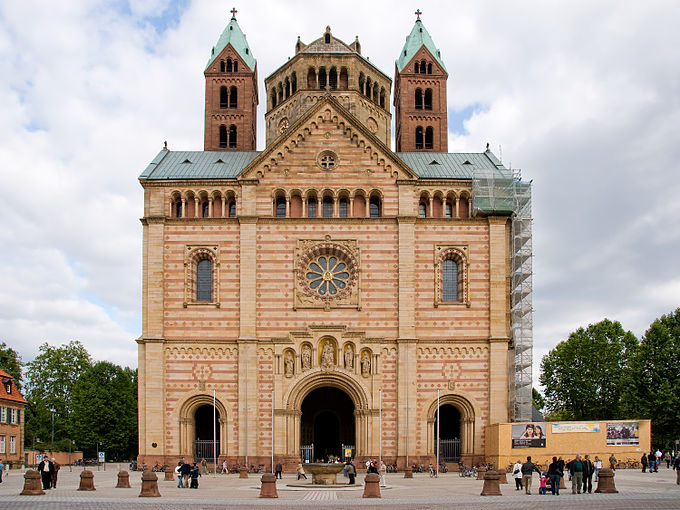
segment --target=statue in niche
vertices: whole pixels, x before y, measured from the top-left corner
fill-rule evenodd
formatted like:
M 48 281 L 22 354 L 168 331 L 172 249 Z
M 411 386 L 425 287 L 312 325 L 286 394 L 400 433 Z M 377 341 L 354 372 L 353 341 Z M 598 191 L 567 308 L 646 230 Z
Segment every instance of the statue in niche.
M 285 372 L 284 372 L 286 377 L 292 377 L 294 374 L 294 360 L 293 355 L 289 352 L 287 352 L 284 359 L 284 367 Z
M 353 348 L 350 344 L 345 349 L 344 357 L 345 367 L 348 370 L 352 370 L 354 367 L 353 368 L 354 354 Z
M 367 352 L 365 350 L 362 354 L 361 359 L 361 372 L 363 376 L 367 376 L 370 375 L 371 371 L 371 363 L 370 358 Z
M 324 368 L 328 368 L 334 366 L 334 351 L 333 346 L 331 342 L 326 342 L 323 347 L 321 359 L 321 363 Z
M 302 350 L 302 356 L 301 354 L 302 362 L 302 370 L 307 370 L 311 369 L 311 362 L 312 356 L 311 349 L 309 346 L 305 346 Z

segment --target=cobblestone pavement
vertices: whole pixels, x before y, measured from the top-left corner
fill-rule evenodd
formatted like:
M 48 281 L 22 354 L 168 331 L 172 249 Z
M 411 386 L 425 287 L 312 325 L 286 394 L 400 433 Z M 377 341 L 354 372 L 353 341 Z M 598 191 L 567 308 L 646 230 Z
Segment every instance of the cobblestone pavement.
M 479 496 L 484 482 L 460 477 L 455 473 L 447 473 L 433 479 L 426 475 L 416 474 L 413 479 L 404 479 L 402 474 L 387 474 L 387 488 L 382 488 L 382 499 L 362 499 L 363 489 L 360 485 L 353 488 L 314 490 L 287 486 L 295 481 L 294 475 L 284 475 L 284 479 L 278 481 L 279 499 L 259 499 L 259 476 L 253 474 L 246 480 L 234 475 L 209 475 L 201 478 L 199 490 L 177 488 L 177 482 L 158 480 L 161 498 L 139 498 L 141 483 L 141 472 L 130 473 L 131 489 L 115 489 L 118 465 L 108 465 L 106 471 L 94 471 L 96 492 L 78 491 L 80 468 L 69 472 L 67 468 L 60 470 L 58 487 L 41 496 L 19 496 L 23 486 L 23 473 L 13 471 L 0 485 L 0 509 L 25 510 L 133 510 L 137 509 L 148 510 L 216 510 L 240 508 L 262 508 L 275 506 L 284 509 L 298 509 L 306 507 L 352 508 L 443 509 L 453 508 L 482 510 L 519 509 L 530 508 L 540 510 L 582 509 L 586 507 L 595 507 L 599 510 L 619 510 L 647 508 L 661 509 L 680 509 L 680 486 L 675 484 L 675 472 L 664 468 L 654 474 L 644 474 L 636 470 L 617 471 L 615 481 L 619 494 L 588 494 L 572 495 L 570 489 L 562 490 L 560 497 L 528 495 L 514 489 L 514 484 L 501 485 L 503 496 L 489 497 Z M 538 480 L 534 479 L 533 486 L 537 491 Z M 364 479 L 360 474 L 358 484 Z

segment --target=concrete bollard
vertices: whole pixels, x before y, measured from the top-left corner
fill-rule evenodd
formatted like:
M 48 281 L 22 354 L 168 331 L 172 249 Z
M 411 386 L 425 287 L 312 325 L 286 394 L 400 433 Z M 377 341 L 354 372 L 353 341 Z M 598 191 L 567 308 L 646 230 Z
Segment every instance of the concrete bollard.
M 411 467 L 407 466 L 405 469 L 404 474 L 404 478 L 413 478 L 413 471 Z
M 500 490 L 499 482 L 500 476 L 497 471 L 487 471 L 485 474 L 483 489 L 480 496 L 501 496 L 502 494 Z
M 248 469 L 244 467 L 245 468 L 240 468 L 239 474 L 239 478 L 244 479 L 242 478 L 247 478 L 249 477 L 248 473 Z
M 380 480 L 380 476 L 375 473 L 370 473 L 365 476 L 364 482 L 364 489 L 363 498 L 381 498 L 381 494 L 379 484 Z
M 615 487 L 614 477 L 614 473 L 612 469 L 608 468 L 602 468 L 599 472 L 598 484 L 595 493 L 618 493 Z
M 156 474 L 150 470 L 145 470 L 142 474 L 142 482 L 141 491 L 138 497 L 160 497 L 161 495 L 158 488 L 158 478 Z
M 260 498 L 278 498 L 278 495 L 276 483 L 276 476 L 271 473 L 264 473 L 261 479 L 261 485 Z
M 485 474 L 487 472 L 487 468 L 485 467 L 480 467 L 477 472 L 477 480 L 484 480 Z
M 174 478 L 172 469 L 169 468 L 165 470 L 164 475 L 164 481 L 174 481 Z
M 118 472 L 118 481 L 116 487 L 117 488 L 131 488 L 131 486 L 129 480 L 129 475 L 128 471 L 122 470 Z
M 23 491 L 19 495 L 44 495 L 45 493 L 42 488 L 41 479 L 41 474 L 36 470 L 30 469 L 25 472 L 24 478 L 25 478 Z
M 83 470 L 80 475 L 80 483 L 78 491 L 92 491 L 96 490 L 94 483 L 94 475 L 92 471 L 88 470 Z

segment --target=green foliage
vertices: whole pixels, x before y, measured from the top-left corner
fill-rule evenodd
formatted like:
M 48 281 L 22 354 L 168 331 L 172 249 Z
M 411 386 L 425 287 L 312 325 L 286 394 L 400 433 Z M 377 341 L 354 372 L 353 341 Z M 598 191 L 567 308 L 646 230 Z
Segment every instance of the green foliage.
M 68 447 L 68 439 L 74 438 L 71 419 L 71 397 L 73 386 L 80 375 L 91 366 L 91 358 L 84 346 L 79 341 L 72 341 L 56 348 L 45 343 L 40 346 L 39 353 L 33 361 L 26 363 L 26 392 L 25 396 L 29 403 L 26 410 L 26 423 L 25 444 L 30 447 L 35 437 L 40 437 L 39 447 L 53 446 L 57 448 Z M 55 444 L 51 446 L 52 430 L 54 429 Z
M 571 334 L 568 340 L 561 342 L 542 359 L 540 381 L 545 388 L 546 409 L 551 417 L 558 416 L 562 419 L 579 420 L 615 419 L 626 416 L 621 401 L 624 388 L 627 387 L 627 370 L 630 359 L 639 344 L 633 333 L 624 331 L 620 323 L 606 319 L 596 324 L 589 325 L 587 329 L 581 328 Z
M 532 401 L 533 407 L 535 407 L 538 411 L 542 412 L 544 410 L 545 404 L 545 400 L 543 396 L 536 388 L 532 388 Z
M 0 343 L 0 367 L 6 372 L 13 377 L 14 383 L 17 389 L 20 391 L 22 390 L 22 362 L 20 357 L 15 350 L 7 346 L 5 342 Z
M 626 410 L 635 418 L 647 418 L 652 420 L 652 441 L 655 447 L 672 448 L 672 441 L 680 437 L 680 307 L 673 312 L 654 321 L 644 335 L 639 348 L 630 363 L 631 376 L 627 384 L 624 401 Z
M 79 446 L 84 450 L 86 457 L 94 457 L 97 450 L 97 442 L 101 443 L 100 451 L 105 451 L 109 460 L 129 459 L 137 455 L 137 371 L 120 367 L 108 362 L 98 362 L 82 373 L 73 388 L 72 401 L 73 412 L 72 419 Z

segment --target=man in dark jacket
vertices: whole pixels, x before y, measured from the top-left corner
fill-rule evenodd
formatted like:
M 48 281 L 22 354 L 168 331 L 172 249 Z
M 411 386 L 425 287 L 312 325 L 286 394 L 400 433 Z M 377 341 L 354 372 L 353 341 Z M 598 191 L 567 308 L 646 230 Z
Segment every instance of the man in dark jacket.
M 527 461 L 522 466 L 521 473 L 522 471 L 523 480 L 525 488 L 525 492 L 527 495 L 531 495 L 531 484 L 533 471 L 536 471 L 540 477 L 541 472 L 535 464 L 531 460 L 531 456 L 527 456 Z
M 583 464 L 583 493 L 592 493 L 592 479 L 594 472 L 594 466 L 591 460 L 589 455 L 586 455 Z
M 555 495 L 559 495 L 560 482 L 563 475 L 561 464 L 556 457 L 552 457 L 552 462 L 549 466 L 548 471 L 548 476 L 550 479 L 552 494 Z
M 183 488 L 189 488 L 189 486 L 191 475 L 191 466 L 188 462 L 184 462 L 186 463 L 183 463 L 180 469 L 180 473 L 182 478 L 182 484 Z
M 45 455 L 43 459 L 38 466 L 38 470 L 41 475 L 42 485 L 44 490 L 51 489 L 52 478 L 54 470 L 54 466 L 47 456 Z
M 575 459 L 569 462 L 567 465 L 568 468 L 571 473 L 572 489 L 572 494 L 580 494 L 582 489 L 584 468 L 582 459 L 580 455 L 581 454 L 577 454 Z

